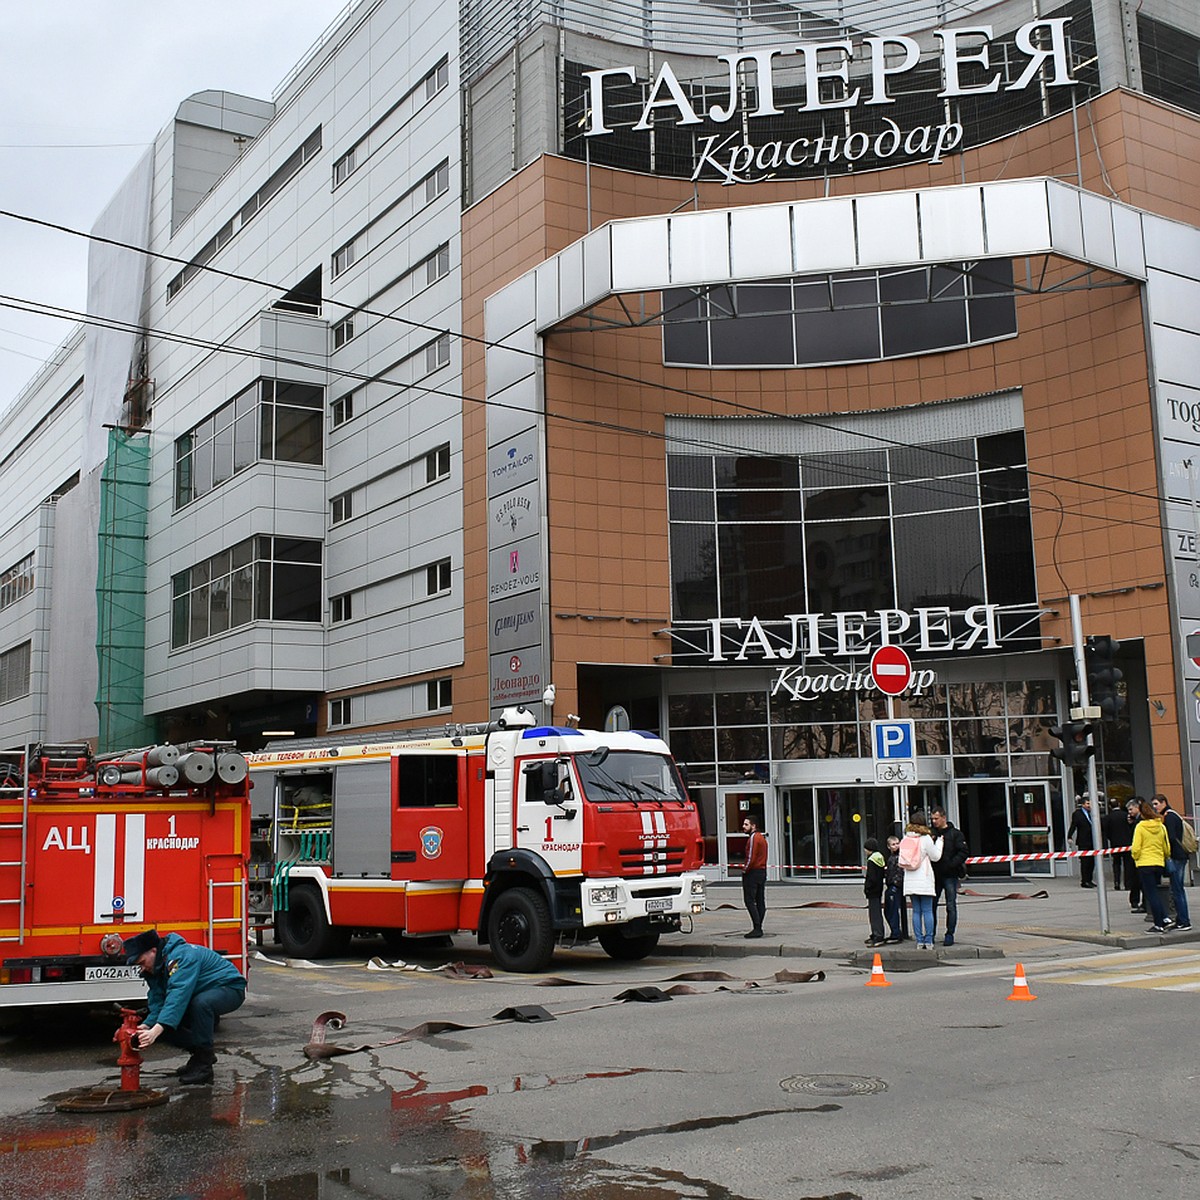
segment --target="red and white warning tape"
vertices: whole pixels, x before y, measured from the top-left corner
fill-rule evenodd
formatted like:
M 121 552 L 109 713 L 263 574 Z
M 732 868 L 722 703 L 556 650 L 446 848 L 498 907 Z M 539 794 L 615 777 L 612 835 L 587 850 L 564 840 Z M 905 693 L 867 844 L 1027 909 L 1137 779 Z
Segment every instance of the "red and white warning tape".
M 966 866 L 976 865 L 1031 861 L 1063 860 L 1093 857 L 1108 857 L 1129 852 L 1129 847 L 1117 847 L 1098 850 L 1030 853 L 1003 855 L 973 856 L 966 860 Z M 819 869 L 822 873 L 835 872 L 848 872 L 862 874 L 864 866 L 845 865 L 770 863 L 769 865 L 782 870 L 801 871 L 813 871 Z

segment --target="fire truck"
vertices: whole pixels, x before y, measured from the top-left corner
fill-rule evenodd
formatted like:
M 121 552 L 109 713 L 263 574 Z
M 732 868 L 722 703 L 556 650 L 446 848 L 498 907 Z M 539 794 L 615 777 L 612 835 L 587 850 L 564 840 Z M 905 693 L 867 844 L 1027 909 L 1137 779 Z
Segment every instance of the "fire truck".
M 665 743 L 651 733 L 607 732 L 539 725 L 527 710 L 515 707 L 487 726 L 449 727 L 439 736 L 397 734 L 378 741 L 290 742 L 248 756 L 256 811 L 270 804 L 274 856 L 269 901 L 277 937 L 290 956 L 316 958 L 344 953 L 354 932 L 378 932 L 393 941 L 465 932 L 475 935 L 505 970 L 535 973 L 547 967 L 558 940 L 596 940 L 614 959 L 639 960 L 653 951 L 662 933 L 679 930 L 683 918 L 704 912 L 703 846 L 698 814 Z
M 35 1004 L 128 1002 L 143 999 L 146 991 L 135 967 L 126 966 L 120 952 L 124 938 L 150 926 L 177 933 L 231 957 L 245 974 L 248 961 L 247 861 L 249 837 L 249 785 L 246 759 L 229 744 L 208 742 L 179 746 L 164 744 L 94 758 L 86 744 L 38 745 L 0 753 L 0 1007 Z

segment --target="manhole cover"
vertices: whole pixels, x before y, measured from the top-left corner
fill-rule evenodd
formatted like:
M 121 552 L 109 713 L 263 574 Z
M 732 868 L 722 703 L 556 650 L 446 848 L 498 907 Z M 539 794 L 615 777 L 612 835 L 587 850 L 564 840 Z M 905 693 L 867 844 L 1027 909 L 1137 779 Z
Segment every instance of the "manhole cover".
M 781 1080 L 780 1085 L 785 1092 L 811 1094 L 825 1096 L 846 1096 L 870 1094 L 887 1091 L 887 1084 L 879 1078 L 835 1075 L 796 1075 Z

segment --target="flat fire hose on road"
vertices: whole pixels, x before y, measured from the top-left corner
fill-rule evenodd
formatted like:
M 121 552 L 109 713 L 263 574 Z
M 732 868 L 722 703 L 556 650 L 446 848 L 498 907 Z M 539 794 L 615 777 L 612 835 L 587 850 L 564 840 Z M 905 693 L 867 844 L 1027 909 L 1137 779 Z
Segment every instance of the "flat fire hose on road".
M 309 1043 L 303 1048 L 304 1055 L 311 1060 L 320 1060 L 376 1050 L 438 1035 L 442 1033 L 487 1028 L 510 1023 L 542 1023 L 563 1016 L 633 1002 L 655 1002 L 672 999 L 676 995 L 707 994 L 689 985 L 694 982 L 723 982 L 741 983 L 741 988 L 718 987 L 715 991 L 740 992 L 759 990 L 762 984 L 756 980 L 745 980 L 716 971 L 682 973 L 662 982 L 677 984 L 664 991 L 655 986 L 639 985 L 626 990 L 612 1000 L 552 1014 L 539 1006 L 517 1006 L 502 1010 L 490 1020 L 472 1023 L 437 1020 L 425 1021 L 391 1038 L 379 1042 L 349 1046 L 340 1046 L 326 1041 L 326 1032 L 343 1030 L 349 1018 L 343 1013 L 332 1010 L 320 1014 L 313 1022 Z M 819 982 L 825 979 L 825 971 L 800 972 L 781 970 L 770 977 L 769 982 L 780 984 Z M 590 986 L 565 979 L 554 977 L 539 982 L 539 986 Z

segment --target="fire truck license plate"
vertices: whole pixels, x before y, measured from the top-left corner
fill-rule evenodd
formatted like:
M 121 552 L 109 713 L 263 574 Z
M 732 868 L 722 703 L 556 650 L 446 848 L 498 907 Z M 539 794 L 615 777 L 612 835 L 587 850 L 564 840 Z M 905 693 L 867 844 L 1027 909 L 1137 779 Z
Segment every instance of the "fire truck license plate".
M 85 981 L 112 981 L 135 980 L 140 978 L 138 966 L 93 966 L 85 968 Z
M 645 905 L 647 912 L 660 912 L 669 911 L 672 903 L 671 898 L 651 898 L 646 900 Z

